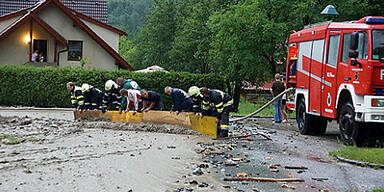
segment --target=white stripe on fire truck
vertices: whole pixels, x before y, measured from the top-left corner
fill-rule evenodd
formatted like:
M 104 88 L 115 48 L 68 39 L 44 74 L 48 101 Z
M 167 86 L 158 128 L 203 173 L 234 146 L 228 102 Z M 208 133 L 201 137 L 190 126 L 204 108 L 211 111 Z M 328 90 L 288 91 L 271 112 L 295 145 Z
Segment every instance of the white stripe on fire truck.
M 299 69 L 300 72 L 304 73 L 304 74 L 313 78 L 318 81 L 323 83 L 330 87 L 332 87 L 332 84 L 329 82 L 324 80 L 317 76 L 313 74 L 311 74 L 308 72 L 302 69 Z

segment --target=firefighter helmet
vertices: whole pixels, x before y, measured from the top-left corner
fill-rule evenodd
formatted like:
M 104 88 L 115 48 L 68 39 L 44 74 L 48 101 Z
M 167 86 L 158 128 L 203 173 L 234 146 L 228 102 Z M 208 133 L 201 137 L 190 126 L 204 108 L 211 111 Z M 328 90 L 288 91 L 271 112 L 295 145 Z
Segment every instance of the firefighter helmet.
M 108 80 L 105 84 L 105 90 L 108 91 L 112 89 L 112 88 L 116 88 L 119 86 L 112 80 Z
M 191 87 L 190 87 L 188 91 L 188 95 L 192 96 L 196 96 L 200 95 L 200 90 L 197 86 L 193 86 Z
M 91 86 L 89 84 L 85 83 L 84 83 L 81 88 L 81 91 L 84 92 L 88 92 L 90 90 Z

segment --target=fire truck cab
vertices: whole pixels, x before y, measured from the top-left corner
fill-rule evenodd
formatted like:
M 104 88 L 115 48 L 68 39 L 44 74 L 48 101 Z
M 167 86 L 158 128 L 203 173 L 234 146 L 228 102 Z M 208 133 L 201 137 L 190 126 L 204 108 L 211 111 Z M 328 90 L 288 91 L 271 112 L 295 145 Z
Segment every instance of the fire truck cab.
M 327 22 L 306 26 L 302 31 L 294 32 L 290 35 L 286 71 L 287 78 L 286 86 L 296 88 L 293 94 L 287 96 L 287 104 L 288 108 L 296 110 L 296 117 L 299 129 L 301 134 L 320 135 L 325 133 L 328 120 L 338 120 L 340 132 L 343 143 L 360 145 L 364 142 L 369 131 L 373 129 L 384 127 L 384 17 L 377 17 L 369 16 L 353 22 Z

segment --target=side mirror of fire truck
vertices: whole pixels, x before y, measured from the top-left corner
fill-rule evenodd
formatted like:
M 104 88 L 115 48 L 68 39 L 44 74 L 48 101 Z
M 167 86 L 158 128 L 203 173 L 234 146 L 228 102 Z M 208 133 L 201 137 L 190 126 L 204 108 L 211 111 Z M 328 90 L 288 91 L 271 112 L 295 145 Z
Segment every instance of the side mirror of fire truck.
M 359 37 L 359 33 L 358 32 L 354 32 L 353 34 L 352 32 L 350 43 L 350 47 L 349 58 L 351 58 L 351 66 L 354 66 L 359 65 L 360 68 L 362 64 L 355 59 L 358 58 L 358 54 L 359 55 L 357 50 L 358 48 Z

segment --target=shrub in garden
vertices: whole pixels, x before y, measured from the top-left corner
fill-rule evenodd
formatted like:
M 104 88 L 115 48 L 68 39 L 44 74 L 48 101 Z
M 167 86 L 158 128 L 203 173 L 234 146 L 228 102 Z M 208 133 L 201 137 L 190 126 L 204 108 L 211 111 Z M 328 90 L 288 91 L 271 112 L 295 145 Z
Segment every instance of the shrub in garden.
M 12 106 L 16 105 L 42 107 L 71 107 L 69 93 L 66 89 L 66 83 L 70 81 L 74 82 L 77 86 L 81 86 L 84 82 L 97 87 L 104 92 L 104 83 L 110 79 L 115 80 L 120 76 L 127 78 L 133 79 L 139 84 L 141 88 L 156 91 L 162 95 L 166 108 L 170 108 L 171 102 L 170 97 L 164 93 L 164 87 L 168 86 L 180 88 L 187 91 L 189 87 L 195 85 L 218 89 L 224 89 L 224 79 L 215 75 L 209 74 L 194 74 L 182 72 L 163 72 L 141 73 L 122 70 L 117 71 L 89 70 L 81 68 L 72 68 L 68 67 L 64 68 L 42 67 L 4 65 L 0 67 L 0 105 L 5 106 Z

